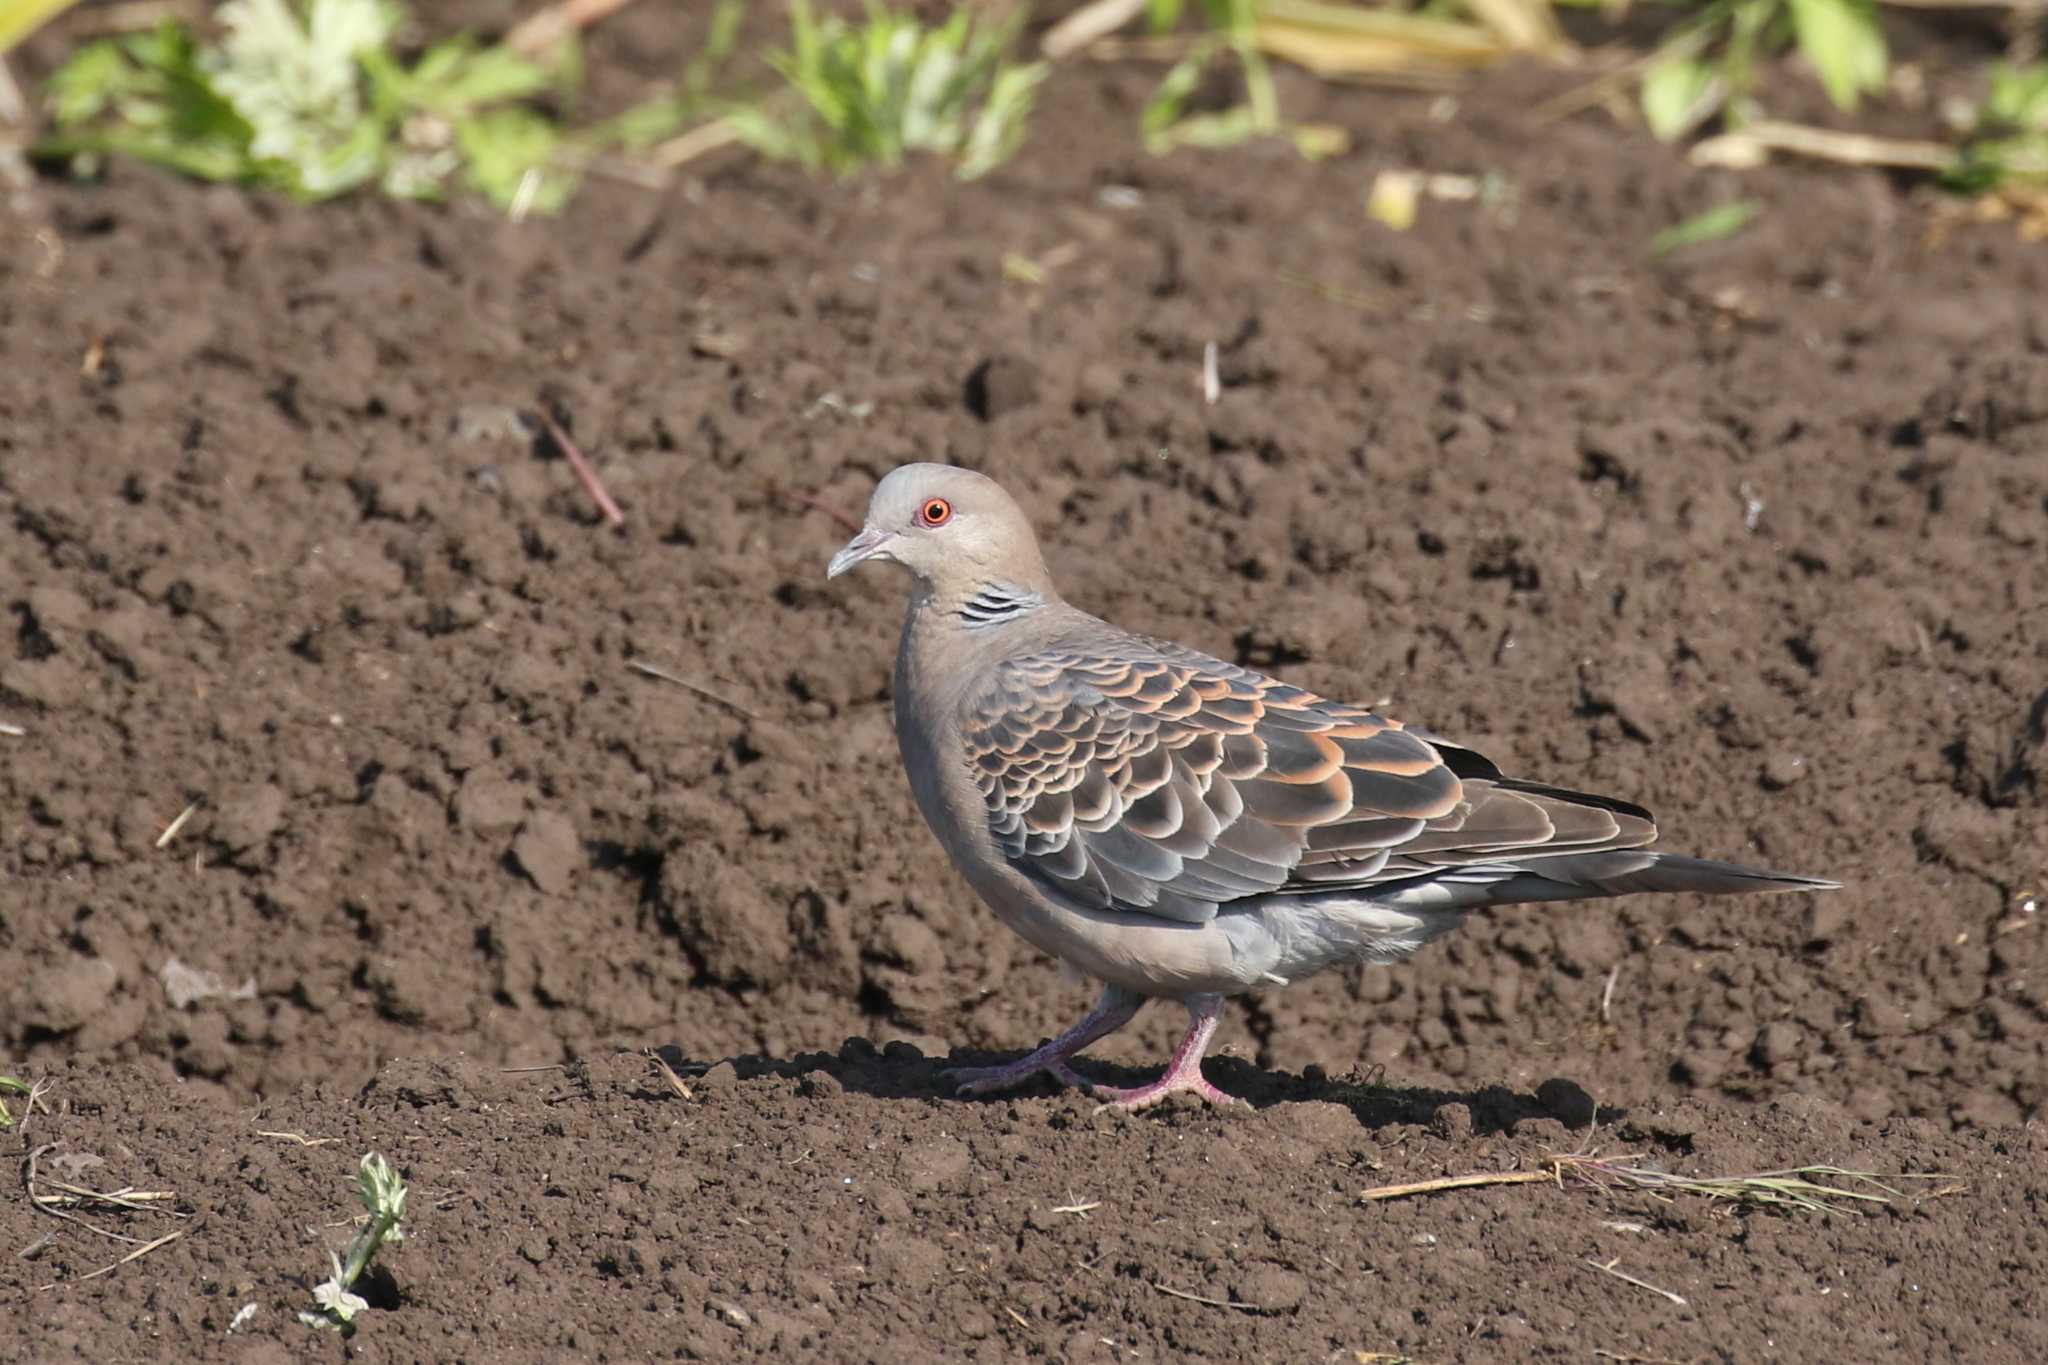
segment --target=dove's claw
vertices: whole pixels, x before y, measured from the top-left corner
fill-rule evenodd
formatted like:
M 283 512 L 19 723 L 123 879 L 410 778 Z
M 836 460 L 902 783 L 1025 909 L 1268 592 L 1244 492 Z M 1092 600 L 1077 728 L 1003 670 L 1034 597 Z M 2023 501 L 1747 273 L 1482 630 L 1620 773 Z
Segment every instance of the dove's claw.
M 948 1069 L 945 1076 L 956 1083 L 957 1094 L 982 1094 L 1012 1088 L 1044 1072 L 1066 1087 L 1088 1090 L 1090 1084 L 1073 1071 L 1068 1061 L 1075 1053 L 1126 1024 L 1142 1003 L 1142 997 L 1116 987 L 1108 987 L 1088 1015 L 1066 1032 L 1026 1056 L 1008 1064 L 993 1067 Z
M 1016 1062 L 998 1066 L 979 1068 L 952 1068 L 944 1073 L 947 1079 L 955 1083 L 956 1094 L 984 1094 L 1014 1088 L 1041 1074 L 1049 1075 L 1064 1086 L 1085 1089 L 1089 1085 L 1061 1059 L 1039 1059 L 1035 1053 Z
M 1198 1070 L 1178 1076 L 1170 1071 L 1152 1084 L 1130 1088 L 1099 1086 L 1090 1087 L 1094 1096 L 1103 1101 L 1095 1112 L 1099 1113 L 1110 1110 L 1133 1112 L 1152 1106 L 1177 1093 L 1190 1091 L 1211 1104 L 1225 1108 L 1247 1106 L 1248 1102 L 1223 1092 L 1205 1079 Z
M 1201 1071 L 1201 1060 L 1220 1017 L 1221 997 L 1207 995 L 1189 997 L 1186 1001 L 1191 1023 L 1164 1074 L 1155 1082 L 1135 1088 L 1091 1087 L 1094 1094 L 1104 1102 L 1096 1112 L 1111 1109 L 1128 1112 L 1144 1109 L 1178 1092 L 1188 1091 L 1219 1107 L 1244 1106 L 1247 1102 L 1226 1094 L 1207 1081 Z

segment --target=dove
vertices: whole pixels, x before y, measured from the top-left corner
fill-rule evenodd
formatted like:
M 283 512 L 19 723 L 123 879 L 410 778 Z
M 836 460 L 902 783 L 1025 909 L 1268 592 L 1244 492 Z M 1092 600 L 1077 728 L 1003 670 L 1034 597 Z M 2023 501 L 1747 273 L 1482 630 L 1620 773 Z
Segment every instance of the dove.
M 950 1072 L 962 1093 L 989 1093 L 1044 1075 L 1127 1111 L 1188 1091 L 1216 1105 L 1244 1104 L 1207 1081 L 1200 1067 L 1228 997 L 1290 985 L 1334 966 L 1399 962 L 1486 907 L 1652 893 L 1727 894 L 1829 890 L 1838 883 L 1662 852 L 1651 813 L 1634 803 L 1508 776 L 1481 754 L 1438 736 L 1177 644 L 1130 634 L 1061 598 L 1025 514 L 995 481 L 965 468 L 919 462 L 892 469 L 873 490 L 863 529 L 828 562 L 828 579 L 875 560 L 908 569 L 912 584 L 895 667 L 892 697 L 901 757 L 917 807 L 962 877 L 995 916 L 1033 946 L 1102 985 L 1096 1005 L 1072 1028 L 1012 1063 Z M 1071 1065 L 1082 1050 L 1125 1025 L 1148 999 L 1178 1000 L 1190 1024 L 1159 1079 L 1130 1089 L 1091 1085 Z

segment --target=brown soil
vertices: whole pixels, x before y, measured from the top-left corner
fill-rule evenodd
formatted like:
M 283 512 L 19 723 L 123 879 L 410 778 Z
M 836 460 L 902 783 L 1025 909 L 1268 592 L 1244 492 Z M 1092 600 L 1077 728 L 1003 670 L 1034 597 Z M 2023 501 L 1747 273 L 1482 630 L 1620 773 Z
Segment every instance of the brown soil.
M 1437 120 L 1423 97 L 1289 85 L 1290 109 L 1355 131 L 1351 155 L 1313 167 L 1274 147 L 1149 159 L 1129 135 L 1152 73 L 1079 64 L 1056 77 L 1025 155 L 972 187 L 930 167 L 834 186 L 736 158 L 707 164 L 669 196 L 598 182 L 561 222 L 512 226 L 469 208 L 286 204 L 118 168 L 104 185 L 36 185 L 0 218 L 0 719 L 26 734 L 0 738 L 0 1045 L 15 1074 L 51 1078 L 50 1105 L 0 1144 L 74 1184 L 175 1191 L 170 1214 L 78 1211 L 105 1231 L 181 1238 L 90 1281 L 135 1246 L 0 1199 L 0 1277 L 22 1359 L 300 1358 L 310 1342 L 294 1318 L 354 1211 L 342 1183 L 361 1151 L 385 1151 L 412 1180 L 411 1240 L 390 1252 L 351 1350 L 365 1359 L 814 1358 L 1578 1358 L 2046 1360 L 2048 873 L 2048 257 L 2001 225 L 1937 226 L 1927 202 L 1875 175 L 1782 168 L 1725 181 L 1592 118 L 1532 131 L 1525 110 L 1561 78 L 1511 75 Z M 1209 1074 L 1258 1110 L 1112 1117 L 1043 1086 L 995 1103 L 951 1098 L 938 1061 L 1012 1053 L 1070 1023 L 1089 998 L 980 911 L 919 825 L 897 767 L 886 698 L 901 584 L 820 574 L 844 532 L 792 491 L 857 511 L 878 474 L 916 456 L 994 471 L 1036 514 L 1071 597 L 1132 628 L 1180 638 L 1473 742 L 1515 770 L 1648 803 L 1677 847 L 1842 878 L 1827 898 L 1638 900 L 1496 914 L 1402 969 L 1330 975 L 1234 1009 Z M 1363 1186 L 1514 1165 L 1584 1142 L 1710 1173 L 1823 1161 L 1884 1173 L 1948 1171 L 1968 1189 L 1870 1212 L 1800 1217 L 1525 1185 L 1361 1206 Z M 590 54 L 601 100 L 672 68 L 691 40 L 646 6 L 601 29 Z M 1364 187 L 1386 165 L 1500 176 L 1480 201 L 1430 202 L 1405 236 L 1363 218 Z M 1658 264 L 1640 252 L 1651 232 L 1736 193 L 1767 206 L 1743 236 Z M 628 515 L 614 532 L 518 414 L 547 402 L 572 426 Z M 1158 1063 L 1179 1023 L 1164 1007 L 1100 1050 L 1109 1075 Z M 677 1097 L 635 1051 L 656 1044 L 713 1067 Z M 1223 396 L 1205 407 L 1197 379 L 1205 342 L 1220 345 Z M 628 671 L 660 665 L 725 701 Z

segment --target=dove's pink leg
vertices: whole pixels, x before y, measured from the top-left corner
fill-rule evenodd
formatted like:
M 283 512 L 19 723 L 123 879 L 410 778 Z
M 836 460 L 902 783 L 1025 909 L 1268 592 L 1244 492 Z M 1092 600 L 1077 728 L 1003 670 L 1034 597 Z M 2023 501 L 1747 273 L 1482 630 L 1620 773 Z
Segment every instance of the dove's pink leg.
M 1202 1058 L 1219 1021 L 1222 1004 L 1221 996 L 1197 995 L 1184 999 L 1190 1015 L 1190 1027 L 1175 1051 L 1165 1073 L 1153 1083 L 1135 1088 L 1092 1087 L 1094 1094 L 1105 1101 L 1103 1108 L 1134 1111 L 1153 1105 L 1175 1093 L 1190 1090 L 1213 1105 L 1228 1106 L 1246 1103 L 1221 1091 L 1206 1080 L 1201 1071 Z
M 1126 1025 L 1143 1003 L 1143 997 L 1115 987 L 1107 987 L 1087 1016 L 1076 1025 L 1042 1047 L 1015 1062 L 988 1068 L 954 1068 L 945 1073 L 958 1083 L 959 1093 L 982 1093 L 1013 1087 L 1044 1071 L 1065 1085 L 1086 1090 L 1090 1085 L 1069 1068 L 1067 1060 L 1092 1043 Z

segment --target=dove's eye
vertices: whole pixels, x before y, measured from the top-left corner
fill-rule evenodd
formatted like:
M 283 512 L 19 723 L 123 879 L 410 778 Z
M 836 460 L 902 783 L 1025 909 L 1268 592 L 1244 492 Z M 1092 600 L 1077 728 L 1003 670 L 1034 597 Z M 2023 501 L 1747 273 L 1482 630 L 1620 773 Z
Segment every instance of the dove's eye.
M 944 525 L 949 521 L 953 513 L 949 502 L 941 498 L 930 498 L 920 508 L 918 514 L 918 522 L 923 526 L 934 528 Z

